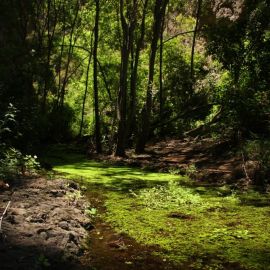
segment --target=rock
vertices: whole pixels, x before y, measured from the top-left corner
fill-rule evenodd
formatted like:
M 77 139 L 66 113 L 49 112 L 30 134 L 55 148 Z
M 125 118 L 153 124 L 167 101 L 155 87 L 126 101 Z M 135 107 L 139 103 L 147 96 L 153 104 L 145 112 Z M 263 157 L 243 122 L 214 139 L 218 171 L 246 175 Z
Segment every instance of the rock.
M 88 233 L 85 229 L 93 227 L 91 223 L 87 219 L 84 212 L 86 202 L 84 198 L 78 199 L 78 206 L 69 203 L 69 199 L 65 196 L 66 192 L 75 192 L 80 187 L 76 183 L 72 183 L 67 187 L 67 181 L 60 180 L 49 181 L 43 178 L 33 179 L 20 180 L 16 195 L 12 197 L 12 204 L 8 212 L 3 221 L 4 232 L 2 235 L 3 244 L 8 244 L 8 249 L 6 245 L 2 253 L 1 247 L 3 246 L 0 238 L 0 269 L 29 269 L 36 268 L 36 261 L 40 251 L 50 261 L 62 261 L 62 257 L 70 255 L 72 259 L 77 262 L 79 256 L 83 255 L 83 251 L 80 247 L 82 239 L 86 239 Z M 2 202 L 1 208 L 6 205 L 5 201 L 11 200 L 8 191 L 0 193 L 0 202 Z M 8 268 L 9 264 L 13 262 L 16 267 Z M 37 251 L 36 255 L 30 254 L 30 250 Z M 70 269 L 78 269 L 76 266 Z M 9 260 L 14 257 L 16 260 Z M 22 186 L 21 181 L 25 181 Z M 16 189 L 15 183 L 14 188 Z
M 46 219 L 47 215 L 45 214 L 39 214 L 41 215 L 31 216 L 27 217 L 25 220 L 32 223 L 44 223 Z
M 75 220 L 71 220 L 70 223 L 72 227 L 79 228 L 80 227 L 79 223 Z
M 68 187 L 76 190 L 79 190 L 80 188 L 78 184 L 74 182 L 70 182 L 68 185 Z
M 43 231 L 39 234 L 42 239 L 47 240 L 49 237 L 50 236 L 46 233 L 48 232 Z
M 19 223 L 16 219 L 14 215 L 8 215 L 6 219 L 9 223 L 14 224 L 18 224 Z
M 70 232 L 69 234 L 68 243 L 72 242 L 76 244 L 77 246 L 78 244 L 78 237 L 75 232 Z
M 59 226 L 59 227 L 65 230 L 69 230 L 69 225 L 67 221 L 62 221 L 58 224 Z
M 0 180 L 0 190 L 5 190 L 9 188 L 9 184 L 4 182 L 3 180 Z
M 50 192 L 49 192 L 52 196 L 57 197 L 62 197 L 66 194 L 65 190 L 50 190 Z
M 28 212 L 24 209 L 18 208 L 13 208 L 11 214 L 13 215 L 17 215 L 22 216 L 26 214 Z
M 95 228 L 93 224 L 89 222 L 82 222 L 81 225 L 83 228 L 89 231 L 94 229 Z
M 33 235 L 33 233 L 29 232 L 24 232 L 23 231 L 22 236 L 27 237 L 32 237 Z

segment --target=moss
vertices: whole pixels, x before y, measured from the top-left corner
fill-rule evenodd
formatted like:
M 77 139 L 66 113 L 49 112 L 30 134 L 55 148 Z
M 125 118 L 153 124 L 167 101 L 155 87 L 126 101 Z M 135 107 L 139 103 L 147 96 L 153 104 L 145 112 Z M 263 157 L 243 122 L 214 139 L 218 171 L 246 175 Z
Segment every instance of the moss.
M 224 269 L 226 263 L 239 263 L 243 268 L 250 269 L 270 269 L 270 238 L 269 234 L 270 228 L 269 222 L 270 208 L 266 207 L 259 208 L 255 206 L 244 205 L 240 203 L 241 195 L 239 195 L 239 200 L 236 200 L 234 194 L 233 198 L 220 197 L 218 193 L 214 197 L 212 189 L 210 194 L 201 195 L 201 199 L 206 206 L 205 208 L 187 208 L 185 205 L 167 209 L 160 208 L 150 209 L 152 208 L 142 207 L 142 202 L 140 198 L 134 198 L 116 193 L 111 193 L 106 202 L 107 209 L 106 220 L 114 225 L 119 232 L 125 232 L 139 242 L 150 245 L 158 245 L 161 250 L 159 254 L 166 259 L 174 261 L 179 264 L 185 264 L 188 260 L 194 269 L 212 269 L 206 268 L 214 265 L 221 268 L 211 268 L 214 269 Z M 175 211 L 192 215 L 193 219 L 170 218 L 169 212 Z
M 219 187 L 200 187 L 195 185 L 186 178 L 175 175 L 149 172 L 134 168 L 113 166 L 88 160 L 78 154 L 64 159 L 55 160 L 55 170 L 69 174 L 72 178 L 80 176 L 85 182 L 100 186 L 102 192 L 106 194 L 105 206 L 107 210 L 104 214 L 104 219 L 113 225 L 118 232 L 125 233 L 139 242 L 146 245 L 153 245 L 158 247 L 156 252 L 166 260 L 172 261 L 179 265 L 188 265 L 193 269 L 270 269 L 270 225 L 269 221 L 270 213 L 270 195 L 264 195 L 251 191 L 243 193 L 232 191 L 229 186 Z M 167 185 L 171 180 L 178 181 L 179 184 Z M 181 213 L 176 215 L 170 213 Z M 192 218 L 181 218 L 186 216 Z

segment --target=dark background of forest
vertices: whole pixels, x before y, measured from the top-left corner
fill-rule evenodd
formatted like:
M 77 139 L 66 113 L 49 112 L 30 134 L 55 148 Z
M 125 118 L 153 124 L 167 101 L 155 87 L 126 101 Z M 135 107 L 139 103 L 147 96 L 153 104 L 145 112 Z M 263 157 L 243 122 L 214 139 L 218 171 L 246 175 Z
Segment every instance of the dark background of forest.
M 211 137 L 217 140 L 228 142 L 227 149 L 244 147 L 261 162 L 260 170 L 264 170 L 263 178 L 268 178 L 270 110 L 269 97 L 270 75 L 270 2 L 263 0 L 256 1 L 208 0 L 189 1 L 149 0 L 90 1 L 80 0 L 1 0 L 0 7 L 0 127 L 1 158 L 9 147 L 13 147 L 25 154 L 39 154 L 47 144 L 80 142 L 90 151 L 125 156 L 127 148 L 135 148 L 137 153 L 143 153 L 147 142 L 167 138 L 183 138 L 187 136 Z

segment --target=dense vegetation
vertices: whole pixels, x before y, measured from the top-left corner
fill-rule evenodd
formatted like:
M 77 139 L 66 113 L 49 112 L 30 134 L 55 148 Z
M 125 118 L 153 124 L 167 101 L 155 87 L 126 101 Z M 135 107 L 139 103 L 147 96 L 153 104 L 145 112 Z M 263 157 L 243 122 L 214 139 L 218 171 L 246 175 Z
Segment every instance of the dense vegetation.
M 137 152 L 142 152 L 148 139 L 174 135 L 180 136 L 194 128 L 201 127 L 198 131 L 214 135 L 223 131 L 222 136 L 236 140 L 242 138 L 267 137 L 269 132 L 269 33 L 269 3 L 265 1 L 152 1 L 87 1 L 73 0 L 21 1 L 1 1 L 1 75 L 0 79 L 1 95 L 0 104 L 2 114 L 6 113 L 11 102 L 18 112 L 16 116 L 21 137 L 16 140 L 17 145 L 25 151 L 31 151 L 41 143 L 48 142 L 57 142 L 87 135 L 93 141 L 98 152 L 105 150 L 115 151 L 116 155 L 125 155 L 125 148 L 136 145 Z
M 138 242 L 152 245 L 156 243 L 162 250 L 155 251 L 166 260 L 196 269 L 226 269 L 225 263 L 234 263 L 248 269 L 269 269 L 269 259 L 263 259 L 269 249 L 269 237 L 265 233 L 269 228 L 266 217 L 269 213 L 270 169 L 270 4 L 269 0 L 141 0 L 0 0 L 0 181 L 35 175 L 41 167 L 53 169 L 92 184 L 99 184 L 99 192 L 107 194 L 105 203 L 108 212 L 101 214 L 102 218 L 113 225 L 118 232 L 126 233 Z M 89 157 L 124 161 L 135 157 L 134 167 L 143 159 L 147 144 L 173 138 L 184 141 L 210 139 L 217 147 L 206 153 L 214 160 L 224 156 L 237 159 L 240 164 L 240 174 L 225 181 L 218 179 L 206 179 L 214 185 L 210 188 L 202 187 L 195 180 L 205 179 L 198 172 L 192 158 L 184 170 L 166 167 L 165 163 L 157 168 L 167 173 L 144 171 L 138 168 L 108 164 L 97 161 L 89 161 Z M 265 208 L 259 208 L 256 202 L 264 204 Z M 74 151 L 64 152 L 70 145 Z M 222 247 L 226 247 L 229 252 L 221 252 Z M 266 229 L 260 234 L 261 226 Z

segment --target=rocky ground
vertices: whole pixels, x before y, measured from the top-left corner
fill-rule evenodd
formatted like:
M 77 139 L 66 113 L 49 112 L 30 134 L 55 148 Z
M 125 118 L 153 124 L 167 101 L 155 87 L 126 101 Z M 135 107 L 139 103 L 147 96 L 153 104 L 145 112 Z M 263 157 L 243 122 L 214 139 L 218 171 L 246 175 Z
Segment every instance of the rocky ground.
M 0 270 L 48 269 L 85 269 L 81 262 L 84 255 L 84 247 L 88 237 L 88 233 L 93 227 L 89 220 L 85 215 L 84 211 L 87 206 L 87 202 L 82 198 L 79 186 L 73 182 L 67 182 L 67 180 L 47 180 L 44 178 L 38 178 L 34 179 L 21 179 L 11 183 L 10 188 L 0 191 L 0 218 L 9 202 L 11 202 L 6 215 L 3 219 L 0 237 Z

